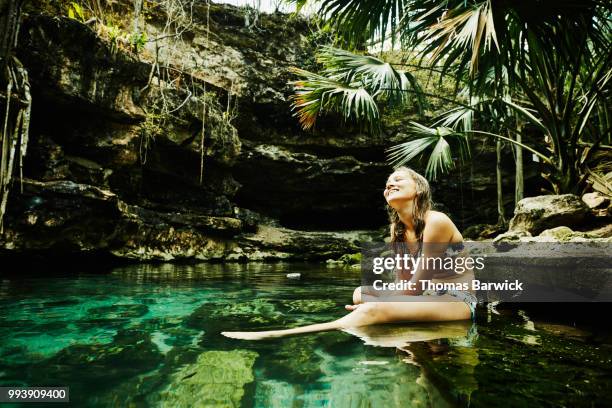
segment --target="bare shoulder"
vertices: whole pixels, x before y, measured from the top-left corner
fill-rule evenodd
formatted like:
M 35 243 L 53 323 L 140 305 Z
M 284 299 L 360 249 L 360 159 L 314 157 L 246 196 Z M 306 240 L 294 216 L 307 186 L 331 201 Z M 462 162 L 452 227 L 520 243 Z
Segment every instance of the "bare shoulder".
M 454 242 L 461 239 L 461 234 L 449 216 L 439 211 L 428 211 L 425 217 L 425 228 L 428 236 L 433 236 L 439 242 Z
M 454 226 L 454 224 L 450 218 L 445 214 L 441 212 L 431 210 L 427 212 L 425 219 L 426 224 L 434 225 L 439 227 L 444 226 Z

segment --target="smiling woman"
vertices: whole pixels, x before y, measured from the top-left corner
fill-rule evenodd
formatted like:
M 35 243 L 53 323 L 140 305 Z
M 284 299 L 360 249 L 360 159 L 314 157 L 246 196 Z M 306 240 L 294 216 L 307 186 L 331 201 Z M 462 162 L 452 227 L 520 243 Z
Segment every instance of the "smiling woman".
M 353 305 L 345 306 L 350 313 L 335 321 L 282 330 L 254 332 L 222 332 L 225 336 L 238 339 L 255 340 L 298 334 L 402 321 L 444 321 L 465 320 L 475 316 L 476 297 L 470 291 L 423 291 L 422 285 L 411 285 L 412 289 L 401 290 L 392 301 L 366 301 L 366 295 L 362 296 L 362 288 L 358 287 L 353 294 Z M 462 243 L 463 239 L 459 231 L 449 217 L 442 213 L 432 210 L 431 193 L 428 181 L 415 171 L 406 167 L 399 167 L 387 179 L 383 195 L 388 205 L 390 224 L 391 244 L 402 243 L 411 253 L 430 258 L 442 256 L 449 245 Z M 434 282 L 457 281 L 456 277 L 438 278 L 434 270 L 420 266 L 415 271 L 401 270 L 396 274 L 398 279 L 408 278 L 410 282 L 430 281 Z M 462 281 L 473 279 L 473 271 L 461 274 Z

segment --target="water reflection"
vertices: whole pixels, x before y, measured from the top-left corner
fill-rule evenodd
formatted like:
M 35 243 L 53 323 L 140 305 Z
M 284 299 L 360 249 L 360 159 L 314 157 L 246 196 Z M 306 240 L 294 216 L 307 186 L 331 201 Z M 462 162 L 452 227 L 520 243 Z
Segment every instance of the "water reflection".
M 303 263 L 279 263 L 219 264 L 141 264 L 119 267 L 112 270 L 112 275 L 119 277 L 126 282 L 135 283 L 146 283 L 150 282 L 180 285 L 185 283 L 223 281 L 240 282 L 262 286 L 279 285 L 301 286 L 305 283 L 311 284 L 317 282 L 326 283 L 329 287 L 332 279 L 334 284 L 341 283 L 349 283 L 356 286 L 360 283 L 360 272 L 341 267 L 330 267 L 323 264 Z M 286 276 L 290 273 L 300 273 L 300 279 L 291 279 Z
M 469 338 L 474 336 L 475 326 L 471 321 L 457 321 L 453 322 L 438 322 L 416 323 L 389 324 L 385 325 L 367 326 L 345 329 L 344 331 L 358 337 L 367 345 L 385 347 L 392 347 L 403 348 L 414 342 L 418 342 L 429 341 L 439 339 L 462 339 L 468 342 L 474 340 Z
M 419 377 L 416 381 L 426 392 L 429 400 L 433 406 L 440 407 L 453 406 L 457 403 L 464 404 L 469 404 L 473 392 L 478 389 L 478 382 L 475 377 L 475 367 L 479 364 L 478 353 L 476 346 L 477 334 L 476 324 L 470 321 L 457 321 L 453 322 L 434 322 L 394 324 L 360 327 L 343 330 L 361 339 L 365 345 L 381 347 L 395 347 L 399 352 L 404 363 L 417 366 L 421 369 Z M 448 377 L 439 376 L 439 372 L 431 367 L 445 359 L 452 360 L 455 367 L 460 367 L 460 371 L 451 382 Z M 454 393 L 446 392 L 453 389 Z

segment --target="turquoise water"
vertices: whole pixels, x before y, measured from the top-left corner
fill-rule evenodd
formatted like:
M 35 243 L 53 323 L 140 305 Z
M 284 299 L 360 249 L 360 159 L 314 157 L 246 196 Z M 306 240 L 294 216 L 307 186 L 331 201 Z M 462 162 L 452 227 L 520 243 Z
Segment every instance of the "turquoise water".
M 125 265 L 103 274 L 82 273 L 72 276 L 24 277 L 0 277 L 0 386 L 69 386 L 72 406 L 113 407 L 354 407 L 535 406 L 610 406 L 607 395 L 612 386 L 612 348 L 609 334 L 532 319 L 524 310 L 494 312 L 479 309 L 477 323 L 399 324 L 254 342 L 227 339 L 218 333 L 227 330 L 264 330 L 321 322 L 340 317 L 360 279 L 358 270 L 328 268 L 323 264 L 181 265 Z M 286 273 L 301 272 L 301 279 L 287 279 Z

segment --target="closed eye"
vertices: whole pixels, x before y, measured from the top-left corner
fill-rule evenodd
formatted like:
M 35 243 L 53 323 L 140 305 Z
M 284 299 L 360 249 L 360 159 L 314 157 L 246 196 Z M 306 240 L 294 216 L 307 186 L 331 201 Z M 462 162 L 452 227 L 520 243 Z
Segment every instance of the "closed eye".
M 401 177 L 396 177 L 394 180 L 395 182 L 403 180 L 403 178 Z M 387 183 L 386 188 L 388 188 L 391 186 L 388 184 Z

